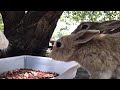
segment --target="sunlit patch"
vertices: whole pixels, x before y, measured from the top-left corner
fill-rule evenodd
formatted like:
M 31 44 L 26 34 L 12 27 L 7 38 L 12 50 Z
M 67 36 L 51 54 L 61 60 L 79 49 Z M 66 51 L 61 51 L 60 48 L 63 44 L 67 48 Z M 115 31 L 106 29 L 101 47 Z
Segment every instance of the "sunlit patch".
M 105 35 L 107 34 L 101 34 L 98 36 L 103 37 L 107 36 Z

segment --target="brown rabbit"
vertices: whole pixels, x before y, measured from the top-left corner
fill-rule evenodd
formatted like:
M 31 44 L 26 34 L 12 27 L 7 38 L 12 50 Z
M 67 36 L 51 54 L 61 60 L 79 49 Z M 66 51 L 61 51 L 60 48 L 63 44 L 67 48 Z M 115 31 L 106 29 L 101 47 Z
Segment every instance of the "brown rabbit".
M 78 62 L 83 68 L 87 70 L 90 75 L 90 78 L 93 79 L 109 79 L 113 78 L 120 79 L 120 32 L 113 34 L 98 34 L 101 32 L 98 30 L 82 30 L 84 31 L 79 31 L 78 33 L 65 36 L 64 36 L 58 40 L 57 41 L 54 45 L 52 52 L 50 53 L 50 57 L 56 60 L 67 61 L 73 61 L 73 60 Z
M 72 33 L 73 34 L 74 34 L 82 30 L 100 30 L 100 33 L 105 34 L 111 34 L 115 33 L 120 32 L 120 20 L 108 20 L 110 21 L 98 22 L 83 22 L 79 25 L 78 26 Z

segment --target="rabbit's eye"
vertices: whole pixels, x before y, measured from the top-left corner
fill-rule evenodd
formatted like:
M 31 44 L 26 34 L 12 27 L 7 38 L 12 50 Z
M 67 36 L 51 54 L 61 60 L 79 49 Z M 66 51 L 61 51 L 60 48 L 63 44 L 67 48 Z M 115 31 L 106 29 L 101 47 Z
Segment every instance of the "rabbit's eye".
M 59 47 L 57 48 L 61 47 L 62 44 L 60 42 L 56 42 L 56 47 Z
M 87 29 L 88 27 L 88 25 L 83 25 L 81 28 L 81 30 Z

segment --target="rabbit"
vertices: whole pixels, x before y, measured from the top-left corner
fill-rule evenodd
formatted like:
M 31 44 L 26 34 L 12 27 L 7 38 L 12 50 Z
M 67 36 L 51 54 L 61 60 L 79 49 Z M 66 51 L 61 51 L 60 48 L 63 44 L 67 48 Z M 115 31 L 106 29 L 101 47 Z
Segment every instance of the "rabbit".
M 90 79 L 120 79 L 120 32 L 112 34 L 100 34 L 100 31 L 98 30 L 82 30 L 75 34 L 73 34 L 67 35 L 62 37 L 56 41 L 50 54 L 49 53 L 49 57 L 55 60 L 63 61 L 67 62 L 71 61 L 75 61 L 79 63 L 85 70 L 87 70 L 90 76 L 89 80 Z
M 6 50 L 7 49 L 9 45 L 9 41 L 6 37 L 3 32 L 0 31 L 0 50 Z
M 97 29 L 100 30 L 100 33 L 105 34 L 111 34 L 115 33 L 120 32 L 120 20 L 108 20 L 110 21 L 98 22 L 83 22 L 79 25 L 77 27 L 72 33 L 73 34 L 74 32 L 74 34 L 80 31 L 81 30 L 89 30 L 89 29 L 93 30 Z

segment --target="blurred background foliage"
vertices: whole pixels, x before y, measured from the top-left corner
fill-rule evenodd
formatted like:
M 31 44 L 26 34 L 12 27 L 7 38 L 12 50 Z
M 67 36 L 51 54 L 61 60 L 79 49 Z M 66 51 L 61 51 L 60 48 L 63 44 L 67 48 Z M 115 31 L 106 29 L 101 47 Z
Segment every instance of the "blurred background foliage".
M 0 15 L 0 31 L 4 31 L 4 27 L 1 14 Z
M 99 22 L 111 20 L 119 20 L 120 18 L 120 11 L 64 11 L 59 20 L 57 24 L 57 26 L 53 34 L 51 39 L 54 40 L 56 40 L 65 35 L 67 35 L 71 33 L 71 32 L 75 30 L 75 27 L 76 29 L 78 25 L 82 22 L 97 22 L 95 21 Z M 0 31 L 4 31 L 4 25 L 3 23 L 1 13 L 0 15 Z
M 100 22 L 112 20 L 119 20 L 120 18 L 120 11 L 64 11 L 64 12 L 61 17 L 59 21 L 58 22 L 57 26 L 53 34 L 52 39 L 52 40 L 56 40 L 61 37 L 65 35 L 68 35 L 69 34 L 76 29 L 78 25 L 80 25 L 81 22 Z

